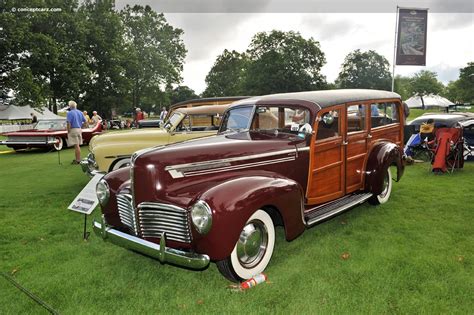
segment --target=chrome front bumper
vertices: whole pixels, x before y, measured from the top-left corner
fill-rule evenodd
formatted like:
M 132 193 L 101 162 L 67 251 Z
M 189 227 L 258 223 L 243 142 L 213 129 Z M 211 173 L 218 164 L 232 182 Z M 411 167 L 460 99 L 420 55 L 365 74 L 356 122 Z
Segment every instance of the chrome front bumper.
M 187 252 L 166 247 L 166 234 L 163 232 L 159 245 L 145 240 L 119 231 L 107 226 L 103 217 L 102 218 L 102 222 L 93 221 L 93 231 L 104 239 L 114 244 L 146 255 L 157 259 L 163 263 L 168 263 L 189 268 L 198 270 L 206 267 L 209 265 L 210 259 L 208 255 L 203 255 Z
M 83 172 L 87 175 L 92 178 L 93 177 L 97 174 L 105 174 L 105 172 L 98 171 L 96 168 L 96 164 L 94 159 L 91 157 L 91 153 L 89 153 L 89 155 L 85 158 L 80 161 L 80 164 Z

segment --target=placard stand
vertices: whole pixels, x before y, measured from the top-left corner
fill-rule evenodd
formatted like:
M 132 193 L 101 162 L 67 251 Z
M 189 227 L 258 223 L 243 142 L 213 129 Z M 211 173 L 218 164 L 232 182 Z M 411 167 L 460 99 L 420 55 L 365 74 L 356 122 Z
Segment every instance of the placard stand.
M 98 204 L 99 203 L 96 194 L 96 188 L 97 184 L 104 174 L 96 174 L 86 185 L 69 206 L 68 209 L 73 211 L 78 212 L 84 215 L 83 240 L 87 240 L 90 234 L 87 230 L 87 216 L 91 214 Z
M 87 214 L 84 214 L 84 222 L 83 239 L 85 241 L 87 241 L 90 234 L 91 233 L 87 231 Z
M 60 150 L 57 150 L 58 156 L 58 165 L 62 165 L 61 162 L 60 154 Z

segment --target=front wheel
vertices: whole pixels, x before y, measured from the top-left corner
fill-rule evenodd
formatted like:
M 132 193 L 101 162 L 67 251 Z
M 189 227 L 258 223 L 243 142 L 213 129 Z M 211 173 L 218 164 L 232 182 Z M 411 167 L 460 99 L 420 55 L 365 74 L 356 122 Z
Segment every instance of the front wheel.
M 112 171 L 113 171 L 117 170 L 121 168 L 130 166 L 130 158 L 125 158 L 117 161 L 113 166 L 111 170 Z
M 370 203 L 374 205 L 377 205 L 386 203 L 389 199 L 391 194 L 392 186 L 392 178 L 389 166 L 385 172 L 385 173 L 383 181 L 383 189 L 381 193 L 377 195 L 373 195 L 369 200 L 369 204 Z
M 222 261 L 217 262 L 217 266 L 220 272 L 228 279 L 234 282 L 249 279 L 265 270 L 272 256 L 275 242 L 275 230 L 273 222 L 269 214 L 262 210 L 257 210 L 249 219 L 241 232 L 238 240 L 230 256 Z

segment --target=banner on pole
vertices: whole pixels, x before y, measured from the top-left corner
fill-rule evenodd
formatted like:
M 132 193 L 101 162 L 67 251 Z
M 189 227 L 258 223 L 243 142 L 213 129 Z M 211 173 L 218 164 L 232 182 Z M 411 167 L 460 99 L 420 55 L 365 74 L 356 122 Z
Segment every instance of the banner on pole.
M 426 54 L 427 32 L 427 9 L 406 9 L 400 8 L 398 16 L 398 31 L 397 42 L 396 65 L 405 65 L 426 66 Z

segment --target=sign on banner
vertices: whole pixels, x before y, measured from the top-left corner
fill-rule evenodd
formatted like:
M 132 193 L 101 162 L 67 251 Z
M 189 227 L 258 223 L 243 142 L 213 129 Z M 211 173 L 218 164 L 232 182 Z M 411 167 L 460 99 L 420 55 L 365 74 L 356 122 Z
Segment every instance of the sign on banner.
M 427 25 L 427 9 L 404 9 L 400 8 L 398 18 L 398 33 L 397 42 L 396 65 L 408 65 L 425 66 L 426 64 Z
M 96 186 L 99 181 L 103 176 L 105 174 L 96 174 L 88 183 L 76 197 L 73 202 L 69 205 L 68 209 L 74 211 L 79 212 L 83 214 L 89 215 L 95 208 L 98 204 L 98 200 L 96 194 Z

